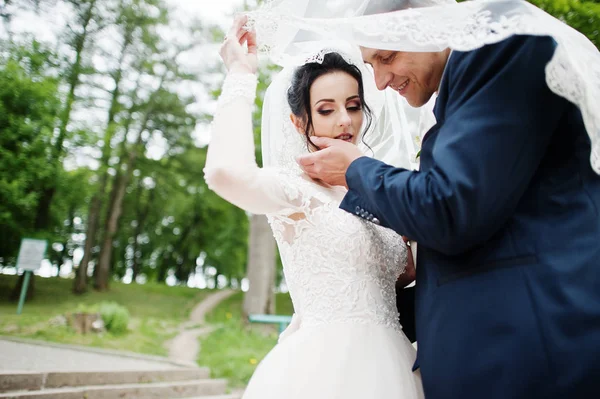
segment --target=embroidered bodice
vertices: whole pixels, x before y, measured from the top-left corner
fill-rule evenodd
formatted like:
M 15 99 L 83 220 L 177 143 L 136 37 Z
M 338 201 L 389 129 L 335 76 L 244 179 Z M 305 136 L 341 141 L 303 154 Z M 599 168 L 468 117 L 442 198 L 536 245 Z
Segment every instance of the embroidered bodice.
M 297 170 L 268 167 L 259 168 L 255 161 L 251 117 L 251 108 L 255 97 L 256 77 L 248 74 L 230 75 L 226 79 L 213 124 L 212 134 L 205 171 L 207 185 L 226 200 L 252 213 L 267 215 L 281 254 L 286 282 L 289 288 L 296 314 L 300 316 L 302 326 L 315 326 L 331 323 L 375 323 L 399 330 L 395 291 L 395 282 L 404 269 L 406 262 L 406 248 L 401 238 L 394 232 L 339 209 L 339 205 L 346 192 L 345 188 L 319 185 Z

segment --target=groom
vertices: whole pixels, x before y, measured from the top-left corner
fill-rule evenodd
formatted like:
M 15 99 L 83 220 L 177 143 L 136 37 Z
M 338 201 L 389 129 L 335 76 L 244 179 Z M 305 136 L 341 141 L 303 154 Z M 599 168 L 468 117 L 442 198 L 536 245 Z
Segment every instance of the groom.
M 578 107 L 547 89 L 544 69 L 556 49 L 554 40 L 548 37 L 516 36 L 471 52 L 406 53 L 362 48 L 364 61 L 372 65 L 378 89 L 393 88 L 413 106 L 423 106 L 436 91 L 438 96 L 434 111 L 438 123 L 425 134 L 420 157 L 420 171 L 403 170 L 361 155 L 354 146 L 339 140 L 313 139 L 322 150 L 299 158 L 300 165 L 313 178 L 349 188 L 340 208 L 415 240 L 419 245 L 416 272 L 416 324 L 418 348 L 416 367 L 420 367 L 427 399 L 452 398 L 469 399 L 596 398 L 600 391 L 600 178 L 590 167 L 590 142 Z

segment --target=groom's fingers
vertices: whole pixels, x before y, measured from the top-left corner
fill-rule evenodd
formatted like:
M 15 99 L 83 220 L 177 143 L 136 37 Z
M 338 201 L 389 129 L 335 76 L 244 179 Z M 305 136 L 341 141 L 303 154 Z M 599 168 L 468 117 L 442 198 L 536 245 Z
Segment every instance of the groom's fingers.
M 314 177 L 317 173 L 317 172 L 316 168 L 314 164 L 310 164 L 312 165 L 305 166 L 301 166 L 301 167 L 305 173 L 309 175 L 310 177 Z
M 312 138 L 311 136 L 311 141 L 318 147 L 321 149 L 327 148 L 335 144 L 338 140 L 324 137 L 317 137 L 313 136 Z
M 313 154 L 297 157 L 297 161 L 303 171 L 310 177 L 314 179 L 319 177 L 319 169 L 314 160 L 312 156 Z
M 297 163 L 303 168 L 309 167 L 310 166 L 314 166 L 315 162 L 315 154 L 313 153 L 314 154 L 309 154 L 298 156 L 296 159 Z

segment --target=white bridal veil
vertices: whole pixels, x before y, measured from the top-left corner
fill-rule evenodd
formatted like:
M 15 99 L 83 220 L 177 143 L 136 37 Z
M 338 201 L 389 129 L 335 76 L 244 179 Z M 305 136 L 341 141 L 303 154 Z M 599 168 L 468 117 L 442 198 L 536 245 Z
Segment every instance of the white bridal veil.
M 316 45 L 324 40 L 341 41 L 356 46 L 402 51 L 438 51 L 448 48 L 461 51 L 473 50 L 487 44 L 495 43 L 515 34 L 543 35 L 552 36 L 557 43 L 555 54 L 546 67 L 546 81 L 552 91 L 579 106 L 592 144 L 591 165 L 600 174 L 600 113 L 598 109 L 600 102 L 600 52 L 584 35 L 524 0 L 480 0 L 457 3 L 452 0 L 272 0 L 249 15 L 251 24 L 257 32 L 260 51 L 267 54 L 278 64 L 287 67 L 288 74 L 293 66 L 301 65 L 320 52 Z M 367 103 L 371 102 L 380 122 L 366 140 L 374 148 L 376 157 L 405 167 L 410 167 L 415 149 L 411 137 L 395 133 L 411 131 L 414 137 L 418 132 L 414 125 L 423 119 L 414 114 L 404 115 L 408 108 L 401 99 L 390 98 L 389 93 L 375 93 L 371 76 L 366 75 L 365 84 Z M 281 147 L 282 142 L 270 143 L 264 142 L 268 154 Z M 371 72 L 357 59 L 351 58 L 352 62 L 360 66 L 364 75 Z M 392 124 L 401 126 L 393 129 L 395 135 L 385 134 Z M 284 74 L 279 81 L 274 83 L 285 86 Z M 274 122 L 267 114 L 266 124 Z

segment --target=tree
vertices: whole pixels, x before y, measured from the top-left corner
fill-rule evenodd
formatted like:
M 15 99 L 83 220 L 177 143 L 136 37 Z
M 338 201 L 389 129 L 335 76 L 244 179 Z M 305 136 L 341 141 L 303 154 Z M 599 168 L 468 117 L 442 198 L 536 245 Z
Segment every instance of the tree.
M 528 0 L 533 4 L 566 23 L 579 31 L 585 35 L 600 49 L 600 2 L 596 0 Z
M 120 46 L 114 68 L 109 74 L 113 82 L 113 87 L 110 91 L 110 104 L 108 112 L 102 147 L 102 153 L 98 172 L 99 180 L 98 188 L 91 200 L 86 235 L 86 239 L 83 258 L 79 266 L 74 286 L 74 293 L 84 293 L 87 288 L 87 275 L 88 265 L 92 258 L 97 236 L 99 231 L 100 218 L 109 179 L 110 160 L 112 156 L 112 141 L 120 128 L 119 121 L 119 116 L 122 111 L 121 96 L 126 75 L 129 70 L 129 64 L 131 53 L 136 46 L 144 45 L 149 36 L 154 37 L 154 28 L 167 20 L 166 12 L 160 0 L 120 0 L 117 7 L 116 26 L 120 33 Z M 100 290 L 107 289 L 108 276 L 104 274 L 96 282 L 96 288 Z M 96 274 L 98 269 L 94 269 Z
M 274 290 L 276 267 L 275 254 L 276 256 L 275 245 L 270 226 L 265 215 L 252 215 L 250 220 L 249 254 L 248 258 L 247 277 L 249 281 L 249 288 L 244 297 L 243 308 L 243 312 L 245 316 L 252 314 L 273 314 L 275 311 L 275 299 Z
M 48 149 L 51 143 L 53 122 L 59 108 L 58 95 L 58 83 L 56 78 L 46 76 L 53 63 L 54 54 L 35 41 L 23 45 L 4 43 L 5 49 L 0 68 L 0 146 L 0 232 L 0 257 L 9 259 L 15 256 L 21 239 L 24 235 L 37 236 L 46 233 L 35 231 L 33 217 L 38 201 L 38 182 L 47 177 Z
M 23 237 L 47 238 L 47 232 L 38 232 L 33 227 L 32 213 L 38 203 L 37 183 L 46 177 L 47 150 L 52 137 L 52 121 L 56 114 L 59 104 L 57 100 L 58 86 L 56 79 L 45 76 L 52 63 L 53 54 L 37 42 L 33 41 L 22 45 L 4 42 L 5 50 L 1 56 L 0 77 L 0 151 L 0 228 L 0 259 L 12 263 Z M 12 293 L 11 298 L 16 299 L 20 292 L 23 281 L 22 275 Z M 27 296 L 32 295 L 34 284 L 32 280 Z
M 165 71 L 160 78 L 158 88 L 149 96 L 148 100 L 141 104 L 136 104 L 139 121 L 134 142 L 130 147 L 123 141 L 123 150 L 121 156 L 122 164 L 118 171 L 113 183 L 113 192 L 107 213 L 104 239 L 101 249 L 98 266 L 99 270 L 96 281 L 96 287 L 106 287 L 112 258 L 113 240 L 116 234 L 119 220 L 121 216 L 126 187 L 131 179 L 136 162 L 143 150 L 144 142 L 144 133 L 153 132 L 161 134 L 165 138 L 177 141 L 177 136 L 181 135 L 186 136 L 190 135 L 195 124 L 195 118 L 185 110 L 191 100 L 182 99 L 177 94 L 167 91 L 164 87 L 167 77 L 178 79 L 181 76 L 165 66 Z
M 57 119 L 57 127 L 58 133 L 51 151 L 49 162 L 50 173 L 43 185 L 36 213 L 35 229 L 49 229 L 50 208 L 56 192 L 57 182 L 57 176 L 61 173 L 63 166 L 62 162 L 66 153 L 64 145 L 66 140 L 70 138 L 69 125 L 71 121 L 71 115 L 76 98 L 76 91 L 81 83 L 81 76 L 86 73 L 91 73 L 94 69 L 87 64 L 84 55 L 94 34 L 102 29 L 102 25 L 94 22 L 99 18 L 97 6 L 98 0 L 70 0 L 75 16 L 73 25 L 69 24 L 65 39 L 66 44 L 70 47 L 75 57 L 66 61 L 63 71 L 66 77 L 65 81 L 67 92 L 62 108 Z
M 169 38 L 156 32 L 169 20 L 161 0 L 40 0 L 39 16 L 51 18 L 54 4 L 67 5 L 72 14 L 59 39 L 54 53 L 17 32 L 0 50 L 1 115 L 0 160 L 0 220 L 3 227 L 0 238 L 0 263 L 12 263 L 24 235 L 46 238 L 49 242 L 48 260 L 59 269 L 73 260 L 74 250 L 84 248 L 84 257 L 77 269 L 73 288 L 77 292 L 85 292 L 88 282 L 88 265 L 94 264 L 94 284 L 104 290 L 112 277 L 121 278 L 126 275 L 165 282 L 168 277 L 184 285 L 195 273 L 205 273 L 212 283 L 239 282 L 246 276 L 249 219 L 245 212 L 224 201 L 206 187 L 202 172 L 207 148 L 199 148 L 191 134 L 199 117 L 193 111 L 192 100 L 182 93 L 181 86 L 201 85 L 212 78 L 206 74 L 192 75 L 183 72 L 176 53 L 215 38 L 214 29 L 197 29 L 189 35 L 178 35 L 178 44 L 186 37 L 187 47 L 173 46 Z M 27 3 L 15 2 L 5 10 L 16 20 L 22 8 L 36 7 L 36 0 Z M 158 156 L 146 150 L 158 140 L 165 153 Z M 86 157 L 98 162 L 88 164 Z

